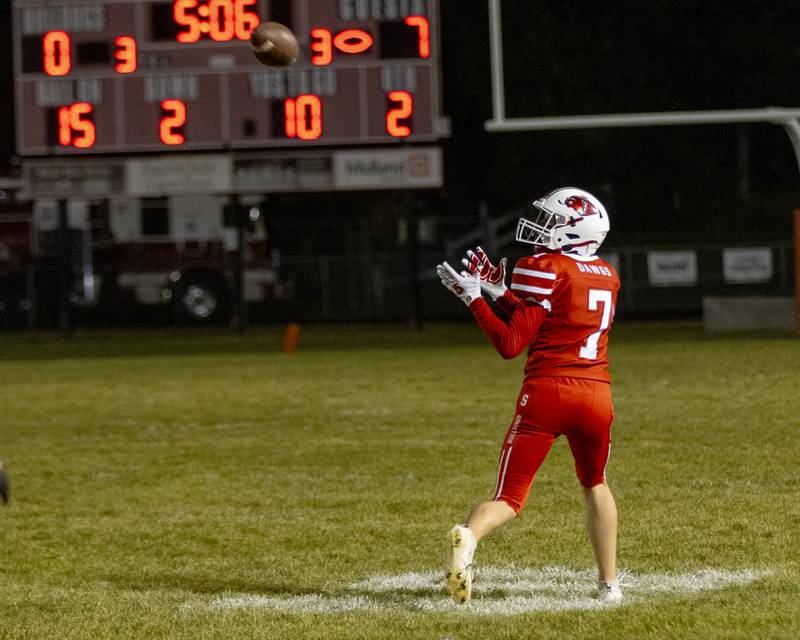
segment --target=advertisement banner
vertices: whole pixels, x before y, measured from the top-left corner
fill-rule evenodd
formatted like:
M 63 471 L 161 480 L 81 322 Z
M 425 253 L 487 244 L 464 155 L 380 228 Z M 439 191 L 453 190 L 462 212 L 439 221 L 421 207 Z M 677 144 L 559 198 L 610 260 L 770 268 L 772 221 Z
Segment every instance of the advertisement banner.
M 723 270 L 725 282 L 737 284 L 760 283 L 771 281 L 773 276 L 773 258 L 771 248 L 732 248 L 723 250 Z
M 126 191 L 129 196 L 137 197 L 179 195 L 205 195 L 230 193 L 233 185 L 233 162 L 231 156 L 224 155 L 207 154 L 194 156 L 186 155 L 164 156 L 152 158 L 131 159 L 126 161 L 125 168 Z
M 436 147 L 414 147 L 414 148 L 391 150 L 372 150 L 337 152 L 334 156 L 334 178 L 337 189 L 345 190 L 409 188 L 437 188 L 443 186 L 442 158 L 441 149 Z
M 696 251 L 653 251 L 647 253 L 648 278 L 651 286 L 658 287 L 681 286 L 695 286 L 698 280 L 697 259 Z

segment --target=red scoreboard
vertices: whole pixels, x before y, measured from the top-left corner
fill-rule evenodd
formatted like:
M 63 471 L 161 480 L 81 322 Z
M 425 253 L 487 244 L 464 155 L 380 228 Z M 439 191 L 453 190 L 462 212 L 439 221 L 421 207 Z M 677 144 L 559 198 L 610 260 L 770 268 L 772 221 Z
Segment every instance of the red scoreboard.
M 439 88 L 437 0 L 13 0 L 13 21 L 18 154 L 25 156 L 70 155 L 210 149 L 233 149 L 386 143 L 401 141 L 431 141 L 442 137 Z M 248 46 L 250 30 L 266 18 L 288 25 L 301 43 L 301 61 L 287 69 L 260 66 Z

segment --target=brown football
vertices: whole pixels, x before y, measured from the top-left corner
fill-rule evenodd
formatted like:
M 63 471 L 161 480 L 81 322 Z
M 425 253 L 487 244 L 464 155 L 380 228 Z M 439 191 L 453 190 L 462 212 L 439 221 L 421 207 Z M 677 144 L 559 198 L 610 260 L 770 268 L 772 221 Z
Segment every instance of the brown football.
M 250 45 L 257 59 L 263 64 L 270 66 L 287 66 L 296 62 L 299 57 L 299 44 L 297 38 L 289 28 L 282 24 L 271 21 L 267 21 L 260 24 L 251 32 Z

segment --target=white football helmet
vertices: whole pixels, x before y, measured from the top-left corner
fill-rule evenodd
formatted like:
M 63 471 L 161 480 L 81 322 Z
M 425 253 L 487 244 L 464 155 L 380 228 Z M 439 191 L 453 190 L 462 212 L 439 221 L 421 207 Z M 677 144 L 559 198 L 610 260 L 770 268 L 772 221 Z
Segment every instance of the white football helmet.
M 532 203 L 536 216 L 533 221 L 520 217 L 516 232 L 516 240 L 550 249 L 586 256 L 593 256 L 597 251 L 604 240 L 610 228 L 609 217 L 603 205 L 596 197 L 584 190 L 572 187 L 567 187 L 554 190 Z

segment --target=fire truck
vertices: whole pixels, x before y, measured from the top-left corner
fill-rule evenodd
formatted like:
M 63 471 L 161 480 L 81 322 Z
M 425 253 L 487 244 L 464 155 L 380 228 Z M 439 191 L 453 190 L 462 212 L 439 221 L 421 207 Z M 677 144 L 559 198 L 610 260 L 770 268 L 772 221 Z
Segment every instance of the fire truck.
M 237 268 L 241 268 L 242 297 L 245 303 L 268 302 L 283 294 L 278 277 L 279 253 L 271 245 L 260 201 L 203 195 L 180 195 L 159 197 L 39 198 L 27 201 L 18 197 L 0 208 L 0 272 L 4 284 L 0 310 L 9 320 L 13 311 L 18 326 L 22 315 L 28 314 L 26 324 L 52 325 L 60 297 L 66 295 L 67 304 L 77 315 L 101 322 L 125 323 L 139 317 L 144 309 L 157 310 L 174 322 L 200 324 L 221 322 L 230 317 L 231 307 L 235 302 Z M 15 191 L 21 190 L 22 182 L 16 181 Z M 243 238 L 241 257 L 238 250 Z
M 238 225 L 244 223 L 243 266 L 243 300 L 248 303 L 266 302 L 281 294 L 277 276 L 278 252 L 272 249 L 259 202 L 231 204 L 226 197 L 202 196 L 171 196 L 144 198 L 114 197 L 102 200 L 69 200 L 66 204 L 66 221 L 72 279 L 72 299 L 75 305 L 101 307 L 104 312 L 123 320 L 126 312 L 138 306 L 160 307 L 169 311 L 172 318 L 177 322 L 212 323 L 228 319 L 234 294 L 239 232 Z M 39 238 L 39 257 L 44 259 L 58 255 L 62 203 L 52 199 L 38 199 L 34 206 L 34 219 Z

